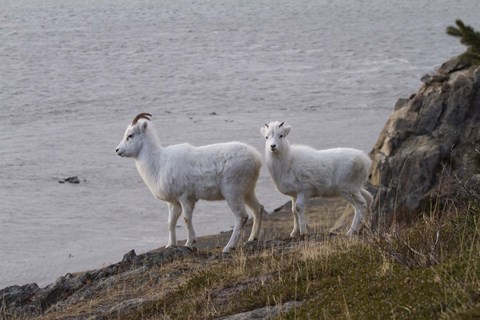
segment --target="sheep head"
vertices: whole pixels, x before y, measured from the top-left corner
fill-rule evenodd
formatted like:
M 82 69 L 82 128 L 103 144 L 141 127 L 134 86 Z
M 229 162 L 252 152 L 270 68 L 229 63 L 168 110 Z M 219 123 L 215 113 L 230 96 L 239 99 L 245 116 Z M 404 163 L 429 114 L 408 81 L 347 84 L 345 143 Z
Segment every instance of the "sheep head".
M 286 138 L 289 133 L 291 129 L 291 125 L 284 125 L 284 122 L 274 121 L 267 124 L 260 129 L 261 133 L 266 139 L 266 151 L 274 153 L 280 153 L 288 146 L 288 142 Z
M 147 113 L 140 113 L 134 118 L 132 122 L 127 128 L 125 132 L 122 140 L 116 148 L 116 152 L 119 156 L 124 157 L 131 157 L 136 158 L 143 145 L 144 141 L 144 136 L 147 130 L 148 126 L 148 122 L 152 116 L 151 114 Z

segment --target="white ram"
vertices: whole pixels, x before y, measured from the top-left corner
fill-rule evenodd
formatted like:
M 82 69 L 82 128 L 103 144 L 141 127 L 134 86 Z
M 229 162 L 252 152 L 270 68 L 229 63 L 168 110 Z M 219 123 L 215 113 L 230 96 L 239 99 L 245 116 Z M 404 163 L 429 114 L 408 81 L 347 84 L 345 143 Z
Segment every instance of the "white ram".
M 241 232 L 248 218 L 245 204 L 253 210 L 253 227 L 248 241 L 252 241 L 258 238 L 263 214 L 263 207 L 256 198 L 255 188 L 261 165 L 261 156 L 253 147 L 239 142 L 221 143 L 198 147 L 187 144 L 181 144 L 162 147 L 155 131 L 149 120 L 151 115 L 147 113 L 140 113 L 125 130 L 124 137 L 116 149 L 116 153 L 122 157 L 134 158 L 138 172 L 154 196 L 159 199 L 166 201 L 169 211 L 168 223 L 169 233 L 168 247 L 176 244 L 176 237 L 175 230 L 178 219 L 182 213 L 187 226 L 187 240 L 185 246 L 192 248 L 197 240 L 192 223 L 192 214 L 196 202 L 201 199 L 206 200 L 225 200 L 235 216 L 235 227 L 228 243 L 222 251 L 228 253 L 237 243 Z
M 351 226 L 346 234 L 350 236 L 357 232 L 362 218 L 362 213 L 369 209 L 372 202 L 372 196 L 363 186 L 368 177 L 371 161 L 365 153 L 359 150 L 347 148 L 337 148 L 325 150 L 316 150 L 310 147 L 301 145 L 290 145 L 286 138 L 292 128 L 283 122 L 273 121 L 261 128 L 261 133 L 266 139 L 265 153 L 267 166 L 278 191 L 292 198 L 292 210 L 294 217 L 294 228 L 289 236 L 294 237 L 307 234 L 306 223 L 304 215 L 304 205 L 309 198 L 318 197 L 342 197 L 354 207 L 355 213 Z

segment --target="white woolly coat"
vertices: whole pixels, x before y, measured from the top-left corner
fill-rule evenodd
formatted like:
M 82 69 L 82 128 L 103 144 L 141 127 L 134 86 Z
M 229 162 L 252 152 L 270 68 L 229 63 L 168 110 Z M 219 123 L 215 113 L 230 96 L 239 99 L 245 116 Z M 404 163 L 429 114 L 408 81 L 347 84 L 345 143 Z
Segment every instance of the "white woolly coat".
M 266 155 L 267 165 L 273 179 L 278 190 L 282 193 L 291 196 L 296 196 L 299 190 L 307 192 L 308 197 L 316 197 L 320 196 L 327 197 L 337 196 L 343 191 L 352 191 L 357 190 L 361 187 L 368 176 L 368 172 L 366 168 L 369 168 L 371 161 L 366 154 L 359 150 L 347 148 L 338 148 L 323 150 L 316 150 L 310 147 L 301 145 L 289 145 L 283 149 L 281 153 L 274 153 L 267 150 Z
M 224 194 L 232 194 L 241 190 L 243 194 L 253 190 L 261 165 L 261 156 L 254 148 L 239 142 L 229 142 L 196 147 L 186 143 L 170 146 L 164 148 L 158 145 L 140 151 L 136 163 L 137 169 L 154 196 L 162 200 L 174 203 L 181 197 L 193 199 L 214 200 L 224 200 Z M 247 191 L 244 186 L 251 186 Z

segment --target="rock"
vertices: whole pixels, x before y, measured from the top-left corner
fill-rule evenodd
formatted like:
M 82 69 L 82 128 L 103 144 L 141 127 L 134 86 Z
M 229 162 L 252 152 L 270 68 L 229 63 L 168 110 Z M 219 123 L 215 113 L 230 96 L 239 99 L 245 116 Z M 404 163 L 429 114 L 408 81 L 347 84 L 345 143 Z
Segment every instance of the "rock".
M 0 290 L 0 315 L 15 314 L 13 315 L 19 314 L 36 315 L 40 313 L 39 306 L 31 303 L 35 296 L 40 290 L 40 289 L 36 283 L 19 286 L 11 286 Z
M 65 178 L 57 181 L 60 183 L 66 183 L 66 182 L 74 184 L 79 184 L 80 182 L 79 178 L 77 177 L 79 176 L 74 176 L 66 178 Z
M 126 318 L 130 315 L 129 314 L 136 310 L 141 308 L 143 304 L 144 304 L 149 300 L 147 300 L 140 298 L 136 298 L 138 299 L 134 299 L 126 300 L 112 307 L 112 308 L 102 315 L 103 318 Z
M 127 263 L 132 264 L 134 263 L 137 256 L 134 250 L 132 250 L 125 254 L 122 260 L 122 262 L 126 262 Z
M 40 304 L 42 312 L 48 309 L 49 307 L 57 302 L 66 298 L 79 289 L 83 286 L 83 284 L 79 277 L 69 273 L 64 276 L 59 278 L 55 283 L 51 284 L 41 291 L 36 298 L 36 301 Z
M 303 303 L 300 301 L 291 301 L 281 305 L 277 305 L 269 307 L 265 307 L 246 312 L 228 316 L 215 319 L 218 320 L 241 320 L 262 319 L 269 319 L 274 318 L 278 316 L 282 313 L 286 312 L 293 307 L 298 307 Z
M 399 99 L 398 99 L 394 107 L 394 110 L 397 110 L 403 107 L 410 99 L 401 98 Z
M 176 246 L 157 251 L 148 252 L 140 256 L 138 262 L 143 266 L 161 265 L 179 258 L 193 255 L 194 251 L 188 247 L 180 246 Z
M 429 84 L 431 84 L 435 82 L 443 82 L 447 80 L 448 80 L 448 76 L 444 75 L 434 74 L 436 75 L 425 74 L 421 79 L 422 82 L 428 85 Z
M 439 74 L 448 74 L 465 69 L 471 67 L 472 63 L 464 59 L 463 60 L 461 55 L 456 57 L 455 57 L 442 64 L 438 71 Z
M 30 284 L 22 286 L 13 286 L 0 290 L 0 320 L 2 316 L 9 318 L 39 316 L 53 310 L 62 309 L 63 306 L 80 301 L 93 295 L 93 293 L 101 287 L 108 287 L 123 277 L 138 273 L 146 272 L 148 267 L 162 265 L 178 258 L 194 255 L 200 255 L 209 256 L 209 253 L 194 253 L 191 249 L 184 247 L 173 247 L 166 249 L 161 249 L 138 255 L 132 250 L 125 254 L 122 261 L 104 268 L 92 271 L 82 273 L 74 274 L 69 273 L 59 278 L 53 283 L 44 288 L 40 288 L 35 284 Z M 117 314 L 123 307 L 125 310 L 134 308 L 135 303 L 133 301 L 122 306 L 120 305 L 110 311 Z
M 460 180 L 468 178 L 478 171 L 480 139 L 480 66 L 465 68 L 456 59 L 443 65 L 442 74 L 435 76 L 437 81 L 427 81 L 411 99 L 402 99 L 397 102 L 395 109 L 383 129 L 370 155 L 373 160 L 371 182 L 378 191 L 374 199 L 372 225 L 373 229 L 390 226 L 393 220 L 400 222 L 408 222 L 422 212 L 429 211 L 431 206 L 440 195 L 445 195 L 451 192 L 457 176 Z

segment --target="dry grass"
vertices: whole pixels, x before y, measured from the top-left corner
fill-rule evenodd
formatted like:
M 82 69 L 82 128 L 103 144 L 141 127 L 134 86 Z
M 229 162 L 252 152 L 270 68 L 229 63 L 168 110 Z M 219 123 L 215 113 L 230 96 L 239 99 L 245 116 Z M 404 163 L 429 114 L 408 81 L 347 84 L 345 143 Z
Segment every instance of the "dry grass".
M 266 230 L 276 230 L 276 237 L 264 236 L 267 240 L 260 245 L 241 248 L 228 257 L 221 257 L 219 249 L 214 249 L 214 257 L 198 256 L 186 257 L 161 266 L 125 274 L 114 281 L 106 280 L 93 291 L 90 298 L 74 302 L 67 301 L 40 319 L 86 319 L 91 316 L 109 319 L 212 319 L 268 306 L 281 305 L 289 301 L 302 301 L 303 304 L 275 317 L 279 319 L 472 319 L 480 317 L 480 217 L 475 206 L 458 209 L 451 207 L 440 215 L 426 217 L 410 228 L 398 229 L 389 236 L 365 236 L 354 239 L 324 236 L 326 228 L 316 227 L 321 232 L 305 240 L 281 241 L 291 230 L 291 217 L 287 214 L 283 225 L 270 216 L 266 220 Z M 329 210 L 339 216 L 344 210 L 341 205 Z M 309 215 L 318 214 L 312 205 Z

